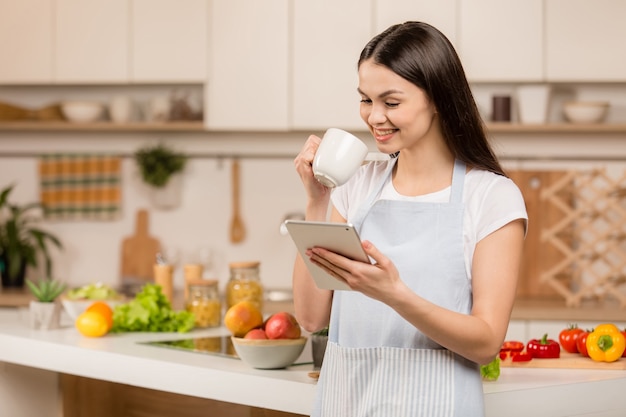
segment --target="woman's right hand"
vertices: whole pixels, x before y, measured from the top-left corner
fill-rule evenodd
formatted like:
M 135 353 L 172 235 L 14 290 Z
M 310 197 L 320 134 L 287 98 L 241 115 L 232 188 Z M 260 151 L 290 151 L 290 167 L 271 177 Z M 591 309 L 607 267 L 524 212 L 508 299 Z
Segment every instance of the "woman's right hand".
M 304 186 L 308 199 L 312 202 L 323 202 L 327 203 L 330 196 L 330 189 L 315 179 L 312 167 L 313 161 L 322 139 L 314 135 L 310 135 L 300 152 L 296 157 L 294 161 L 294 164 Z

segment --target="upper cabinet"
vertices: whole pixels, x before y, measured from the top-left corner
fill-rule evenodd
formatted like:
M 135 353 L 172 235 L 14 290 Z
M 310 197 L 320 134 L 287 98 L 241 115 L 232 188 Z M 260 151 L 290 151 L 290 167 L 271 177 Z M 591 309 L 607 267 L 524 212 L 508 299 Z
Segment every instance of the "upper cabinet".
M 207 45 L 207 30 L 209 17 L 207 0 L 132 0 L 131 53 L 130 77 L 132 81 L 145 82 L 179 83 L 180 82 L 203 83 L 206 77 Z
M 543 23 L 543 0 L 464 0 L 459 2 L 459 31 L 460 55 L 469 81 L 506 82 L 541 81 L 543 77 L 543 46 L 544 42 Z
M 214 0 L 210 11 L 209 38 L 211 57 L 205 87 L 206 106 L 205 121 L 207 128 L 214 130 L 284 130 L 288 129 L 289 100 L 288 89 L 290 77 L 289 72 L 289 41 L 288 0 Z
M 53 78 L 53 39 L 51 35 L 53 28 L 53 9 L 51 1 L 33 0 L 0 0 L 0 55 L 2 59 L 0 66 L 0 82 L 7 84 L 46 84 L 51 82 Z
M 626 0 L 546 0 L 546 76 L 548 81 L 605 81 L 624 82 L 626 78 L 626 48 L 624 44 L 626 37 L 626 26 L 624 22 L 626 15 Z
M 372 0 L 327 0 L 305 1 L 296 0 L 291 3 L 293 8 L 292 39 L 292 129 L 324 129 L 330 127 L 338 127 L 348 129 L 364 129 L 364 125 L 359 115 L 359 106 L 357 62 L 361 51 L 373 34 L 372 21 Z
M 431 24 L 445 34 L 455 47 L 457 46 L 457 0 L 380 0 L 375 2 L 375 10 L 374 14 L 375 24 L 375 34 L 380 33 L 392 25 L 409 21 L 421 21 Z
M 128 81 L 129 75 L 129 44 L 128 40 L 129 28 L 128 0 L 56 0 L 55 49 L 55 81 L 62 83 L 120 83 Z
M 203 83 L 206 77 L 208 0 L 63 0 L 0 0 L 0 52 L 5 58 L 0 66 L 0 84 L 47 84 L 168 83 Z

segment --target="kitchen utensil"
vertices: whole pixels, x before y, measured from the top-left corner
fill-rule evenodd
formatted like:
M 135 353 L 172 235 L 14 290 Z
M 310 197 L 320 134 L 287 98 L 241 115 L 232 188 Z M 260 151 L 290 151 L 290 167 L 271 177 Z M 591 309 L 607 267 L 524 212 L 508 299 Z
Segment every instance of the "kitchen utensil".
M 306 336 L 296 339 L 247 339 L 232 336 L 232 342 L 237 354 L 242 360 L 253 368 L 262 369 L 277 369 L 284 368 L 293 364 L 298 358 L 303 351 L 307 340 Z
M 245 237 L 245 226 L 241 217 L 240 210 L 240 191 L 239 162 L 237 158 L 235 158 L 232 163 L 232 193 L 233 203 L 232 210 L 233 210 L 230 231 L 230 241 L 233 243 L 239 243 L 243 241 Z
M 603 121 L 607 114 L 609 106 L 609 102 L 579 101 L 570 101 L 563 104 L 563 111 L 567 120 L 572 123 L 599 123 Z
M 82 123 L 91 122 L 98 120 L 101 118 L 104 112 L 104 105 L 98 102 L 84 101 L 66 101 L 61 104 L 61 108 L 64 115 L 70 122 Z
M 161 244 L 157 239 L 149 235 L 148 228 L 148 212 L 143 209 L 137 211 L 136 218 L 135 234 L 126 238 L 122 242 L 121 267 L 121 278 L 126 284 L 143 283 L 153 281 L 153 267 L 156 261 L 156 255 L 161 251 Z

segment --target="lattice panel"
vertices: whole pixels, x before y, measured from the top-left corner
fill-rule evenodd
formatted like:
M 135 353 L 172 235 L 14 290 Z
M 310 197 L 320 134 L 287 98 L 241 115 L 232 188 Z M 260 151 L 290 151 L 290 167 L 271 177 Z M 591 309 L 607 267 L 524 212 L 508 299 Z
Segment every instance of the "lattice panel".
M 540 198 L 562 214 L 562 218 L 544 230 L 541 236 L 542 243 L 553 247 L 560 253 L 561 258 L 541 273 L 541 281 L 548 284 L 564 297 L 567 306 L 578 307 L 583 300 L 593 299 L 600 301 L 607 299 L 614 299 L 618 301 L 621 308 L 626 308 L 626 172 L 617 177 L 608 175 L 604 169 L 586 171 L 575 171 L 569 172 L 544 190 Z

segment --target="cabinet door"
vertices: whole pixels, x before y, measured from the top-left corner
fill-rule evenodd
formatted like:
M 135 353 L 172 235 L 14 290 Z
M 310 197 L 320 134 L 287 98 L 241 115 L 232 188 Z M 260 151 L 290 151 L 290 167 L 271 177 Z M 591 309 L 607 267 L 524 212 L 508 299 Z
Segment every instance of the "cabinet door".
M 372 0 L 344 0 L 340 2 L 333 0 L 318 0 L 314 1 L 293 1 L 293 81 L 292 90 L 293 104 L 292 127 L 296 129 L 324 129 L 330 127 L 342 127 L 348 129 L 365 129 L 359 115 L 359 105 L 357 63 L 361 51 L 373 34 L 371 23 Z
M 626 26 L 624 22 L 626 15 L 626 1 L 620 0 L 546 0 L 546 72 L 548 81 L 626 81 L 626 48 L 623 43 L 626 38 Z
M 52 0 L 0 0 L 0 55 L 2 59 L 0 66 L 0 83 L 8 84 L 17 83 L 48 83 L 52 81 L 53 43 L 52 45 L 53 5 Z
M 208 79 L 205 85 L 206 104 L 205 117 L 207 127 L 214 130 L 286 130 L 288 126 L 288 26 L 288 0 L 213 0 L 210 12 L 210 25 L 209 40 L 211 55 L 209 61 Z
M 208 0 L 132 0 L 132 19 L 131 47 L 132 53 L 131 80 L 137 82 L 184 82 L 203 83 L 206 75 Z
M 472 81 L 541 81 L 543 77 L 543 0 L 464 0 L 460 3 L 460 53 L 468 78 Z
M 128 64 L 129 60 L 129 44 L 128 40 L 129 26 L 129 5 L 128 0 L 56 0 L 56 82 L 75 83 L 104 83 L 127 82 L 129 78 Z
M 374 17 L 375 21 L 375 32 L 380 33 L 392 25 L 409 21 L 421 21 L 432 25 L 444 33 L 453 44 L 456 45 L 457 37 L 456 25 L 457 21 L 457 11 L 456 0 L 376 0 Z

